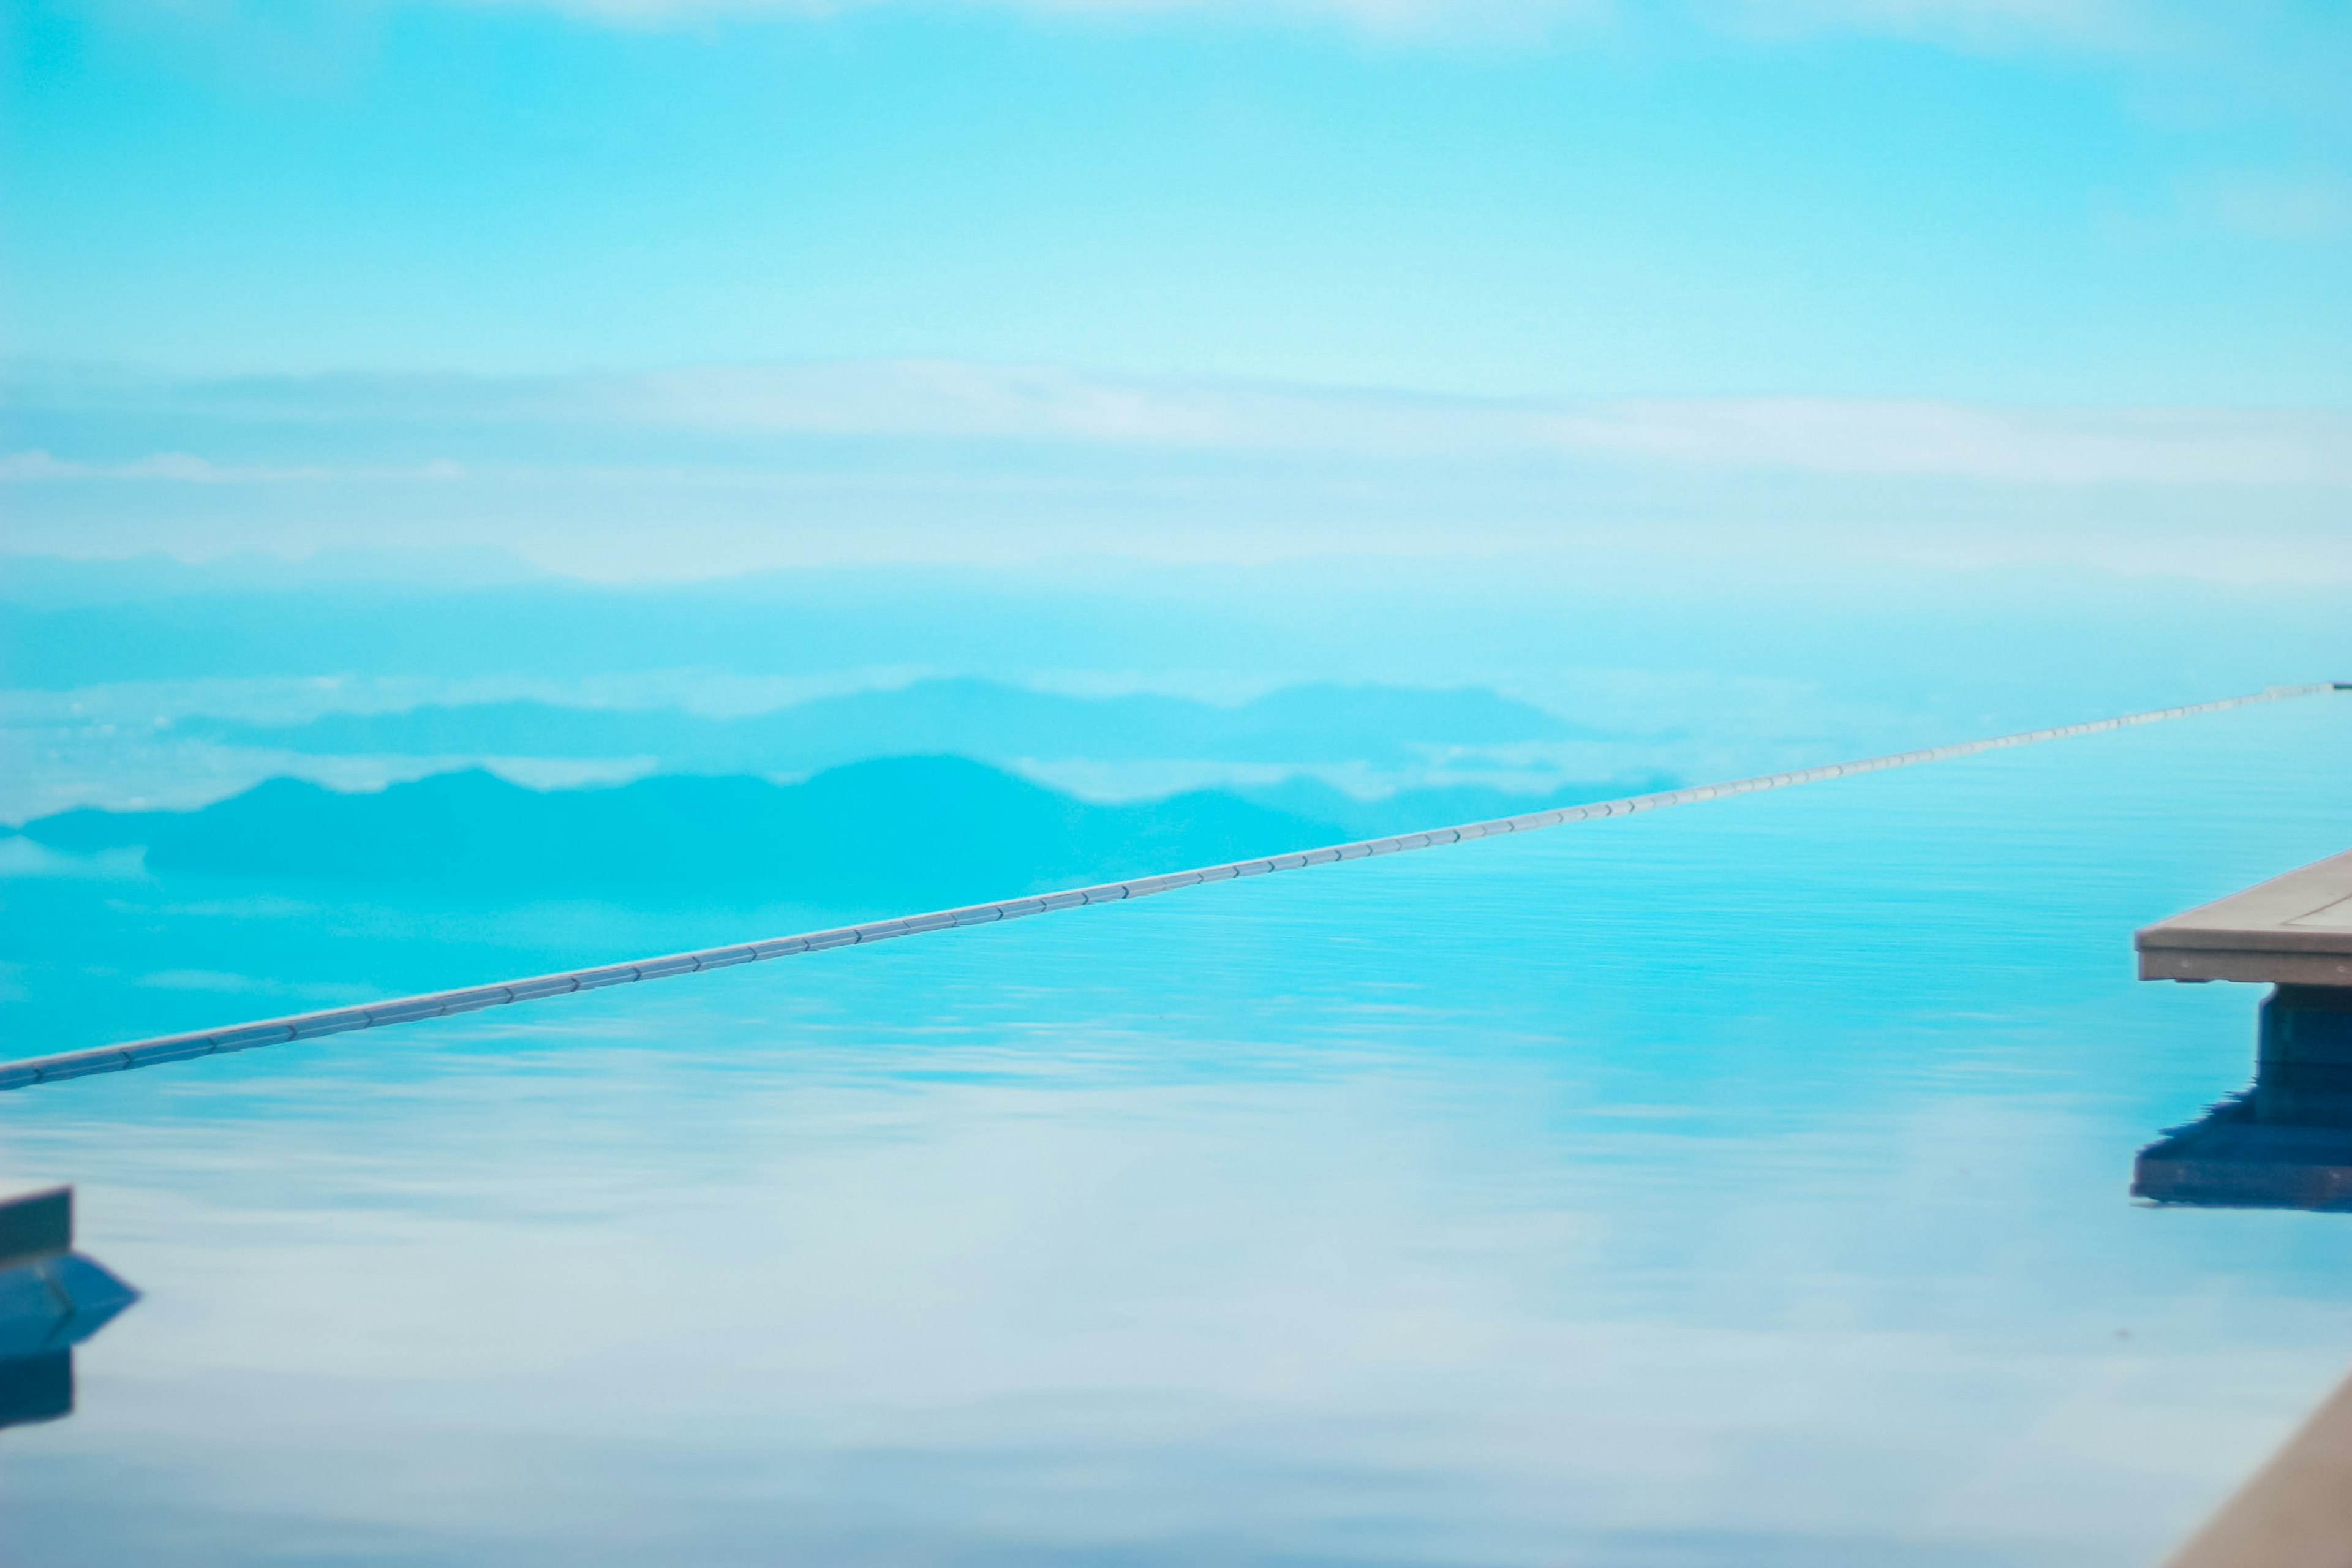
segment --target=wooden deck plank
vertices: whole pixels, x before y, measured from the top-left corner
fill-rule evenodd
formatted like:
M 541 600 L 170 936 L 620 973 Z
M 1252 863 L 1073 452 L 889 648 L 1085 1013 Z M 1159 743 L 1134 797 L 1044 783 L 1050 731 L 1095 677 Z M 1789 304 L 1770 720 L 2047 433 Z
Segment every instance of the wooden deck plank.
M 2140 930 L 2135 936 L 2141 978 L 2352 986 L 2352 851 L 2347 851 Z

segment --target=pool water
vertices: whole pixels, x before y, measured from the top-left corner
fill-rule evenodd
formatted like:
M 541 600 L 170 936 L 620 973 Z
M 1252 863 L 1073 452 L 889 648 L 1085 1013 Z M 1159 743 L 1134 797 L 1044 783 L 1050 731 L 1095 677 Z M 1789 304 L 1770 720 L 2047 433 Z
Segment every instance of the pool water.
M 2134 1152 L 2250 1077 L 2256 987 L 2137 984 L 2132 928 L 2352 844 L 2352 701 L 2324 696 L 1832 783 L 0 1095 L 0 1190 L 76 1183 L 81 1247 L 146 1294 L 79 1352 L 75 1414 L 0 1433 L 0 1557 L 13 1563 L 1575 1563 L 1645 1568 L 2146 1563 L 2193 1526 L 2352 1364 L 2352 1215 L 2146 1207 L 2126 1196 Z M 211 955 L 182 965 L 323 997 L 370 978 L 458 984 L 502 952 L 592 962 L 597 939 L 703 934 L 692 916 L 455 915 L 388 906 L 329 942 L 299 892 L 222 899 L 110 868 L 45 863 L 13 879 L 10 902 L 51 952 L 114 947 L 115 973 L 46 962 L 19 974 L 23 1053 L 311 1005 L 223 988 L 203 1015 L 139 978 L 192 942 Z

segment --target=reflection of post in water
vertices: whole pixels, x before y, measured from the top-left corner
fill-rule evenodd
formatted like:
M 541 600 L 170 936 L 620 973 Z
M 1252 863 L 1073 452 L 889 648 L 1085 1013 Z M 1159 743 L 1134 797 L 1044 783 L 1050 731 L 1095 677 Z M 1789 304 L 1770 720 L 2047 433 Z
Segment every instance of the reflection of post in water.
M 73 1349 L 136 1300 L 139 1293 L 100 1264 L 72 1250 L 72 1188 L 59 1187 L 0 1202 L 0 1427 L 52 1419 L 70 1414 L 74 1404 Z
M 2153 1201 L 2221 1206 L 2352 1210 L 2352 987 L 2280 985 L 2261 1007 L 2255 1081 L 2250 1089 L 2217 1105 L 2197 1122 L 2176 1130 L 2140 1152 L 2136 1164 L 2132 1194 Z
M 2352 1210 L 2352 852 L 2347 852 L 2146 928 L 2136 936 L 2141 979 L 2268 983 L 2275 988 L 2261 1008 L 2255 1083 L 2140 1152 L 2133 1183 L 2134 1194 L 2166 1204 Z

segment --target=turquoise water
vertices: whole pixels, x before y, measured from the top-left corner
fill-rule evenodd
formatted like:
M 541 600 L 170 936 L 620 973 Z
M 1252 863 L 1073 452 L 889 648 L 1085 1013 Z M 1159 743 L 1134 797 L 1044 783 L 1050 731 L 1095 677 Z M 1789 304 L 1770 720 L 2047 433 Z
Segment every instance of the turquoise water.
M 77 1413 L 0 1434 L 0 1553 L 15 1563 L 857 1563 L 2135 1564 L 2178 1539 L 2352 1365 L 2352 1222 L 2344 1215 L 2144 1208 L 2125 1195 L 2134 1152 L 2250 1076 L 2255 988 L 2136 984 L 2131 928 L 2352 844 L 2352 701 L 2322 697 L 1839 782 L 0 1096 L 0 1178 L 78 1184 L 82 1247 L 148 1293 L 79 1352 Z M 221 1022 L 381 981 L 392 989 L 663 948 L 749 911 L 350 905 L 312 890 L 163 885 L 125 866 L 24 860 L 10 881 L 11 916 L 52 955 L 20 971 L 17 1014 L 47 1037 Z

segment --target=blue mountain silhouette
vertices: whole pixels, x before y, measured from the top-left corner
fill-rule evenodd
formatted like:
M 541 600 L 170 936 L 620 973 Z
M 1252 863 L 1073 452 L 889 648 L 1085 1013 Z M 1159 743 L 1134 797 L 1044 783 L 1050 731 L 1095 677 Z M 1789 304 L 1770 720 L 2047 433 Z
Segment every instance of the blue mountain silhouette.
M 1289 792 L 1307 810 L 1284 809 L 1222 791 L 1192 792 L 1139 805 L 1088 804 L 963 757 L 917 755 L 861 762 L 789 785 L 748 776 L 662 775 L 613 787 L 535 791 L 478 769 L 438 775 L 367 794 L 345 794 L 283 777 L 194 812 L 73 810 L 25 824 L 26 836 L 54 848 L 84 851 L 140 846 L 155 871 L 512 889 L 517 893 L 653 885 L 815 900 L 983 898 L 1302 848 L 1359 836 L 1533 808 L 1530 797 L 1477 789 L 1402 795 L 1370 805 L 1324 789 Z M 1609 786 L 1592 786 L 1545 798 L 1591 798 Z
M 1480 746 L 1594 735 L 1543 710 L 1478 688 L 1433 690 L 1377 686 L 1310 685 L 1284 689 L 1232 708 L 1157 695 L 1082 698 L 971 679 L 941 679 L 815 700 L 768 713 L 722 720 L 671 710 L 592 709 L 533 701 L 425 706 L 387 713 L 333 713 L 299 724 L 269 726 L 205 717 L 180 720 L 173 731 L 236 744 L 317 754 L 594 757 L 656 756 L 667 770 L 796 773 L 893 753 L 950 754 L 991 760 L 1079 757 L 1104 761 L 1173 758 L 1305 763 L 1410 761 L 1428 747 Z

